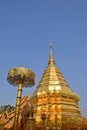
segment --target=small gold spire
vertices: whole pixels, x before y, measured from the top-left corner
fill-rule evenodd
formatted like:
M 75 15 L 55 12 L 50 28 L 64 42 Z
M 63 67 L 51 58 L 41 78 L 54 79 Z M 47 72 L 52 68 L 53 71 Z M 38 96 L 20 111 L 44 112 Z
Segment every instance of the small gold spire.
M 50 46 L 49 44 L 50 50 L 50 56 L 48 64 L 55 64 L 55 63 L 52 52 L 52 41 L 50 41 Z

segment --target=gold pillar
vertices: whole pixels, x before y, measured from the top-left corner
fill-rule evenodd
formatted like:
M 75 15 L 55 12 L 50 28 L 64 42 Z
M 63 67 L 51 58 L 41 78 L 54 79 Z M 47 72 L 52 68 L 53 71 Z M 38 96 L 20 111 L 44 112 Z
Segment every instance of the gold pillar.
M 20 103 L 22 95 L 22 83 L 20 83 L 18 87 L 18 91 L 17 95 L 16 104 L 15 116 L 14 121 L 14 130 L 18 130 L 19 126 L 19 119 L 20 107 Z

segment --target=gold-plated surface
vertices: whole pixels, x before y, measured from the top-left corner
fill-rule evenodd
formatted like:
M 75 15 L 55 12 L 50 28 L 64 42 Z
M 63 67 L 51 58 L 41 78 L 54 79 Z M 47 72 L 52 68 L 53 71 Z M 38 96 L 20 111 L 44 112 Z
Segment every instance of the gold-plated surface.
M 36 91 L 33 96 L 36 95 L 38 95 L 48 93 L 55 93 L 63 95 L 68 95 L 66 96 L 72 97 L 76 99 L 78 101 L 80 100 L 80 96 L 73 91 L 68 84 L 63 75 L 57 66 L 56 66 L 54 58 L 52 52 L 52 50 L 50 50 L 50 55 L 48 63 L 48 65 L 45 70 L 38 85 L 38 89 Z
M 22 95 L 22 84 L 20 83 L 18 87 L 18 91 L 17 95 L 16 104 L 15 116 L 14 121 L 14 130 L 18 130 L 19 125 L 19 121 L 20 107 L 20 103 Z
M 20 68 L 14 68 L 10 70 L 8 74 L 7 79 L 9 83 L 15 86 L 18 86 L 18 90 L 16 102 L 15 119 L 14 117 L 14 130 L 18 130 L 19 128 L 19 119 L 20 107 L 20 103 L 22 95 L 22 88 L 25 87 L 30 87 L 34 85 L 35 83 L 35 81 L 36 77 L 34 72 L 28 69 L 23 67 L 18 67 Z
M 83 124 L 83 121 L 87 123 L 87 120 L 84 119 L 81 114 L 80 111 L 78 103 L 79 99 L 80 101 L 80 96 L 73 91 L 68 84 L 63 75 L 59 69 L 56 65 L 52 52 L 52 45 L 51 45 L 49 61 L 48 60 L 48 64 L 44 72 L 38 85 L 37 89 L 33 95 L 32 98 L 32 104 L 34 104 L 35 115 L 36 121 L 39 127 L 40 125 L 41 127 L 41 117 L 42 113 L 46 114 L 46 118 L 47 116 L 45 123 L 48 127 L 53 128 L 53 127 L 57 128 L 58 126 L 61 130 L 66 124 L 66 127 L 70 126 L 70 128 L 78 127 L 79 125 L 77 124 L 81 124 L 81 128 Z M 70 122 L 68 121 L 69 119 L 70 121 Z M 76 121 L 77 119 L 77 123 Z M 72 123 L 72 127 L 71 125 Z
M 47 67 L 44 72 L 38 85 L 37 89 L 31 98 L 29 98 L 29 100 L 32 105 L 34 111 L 34 115 L 36 120 L 36 127 L 41 128 L 39 127 L 44 127 L 48 129 L 68 130 L 71 129 L 75 130 L 78 129 L 86 129 L 87 127 L 87 119 L 81 115 L 78 102 L 80 100 L 80 96 L 74 92 L 73 91 L 65 80 L 61 72 L 57 66 L 56 66 L 54 58 L 52 52 L 52 44 L 50 44 L 50 56 Z M 21 111 L 21 113 L 23 108 L 25 112 L 24 104 L 26 104 L 27 101 L 26 98 L 24 98 L 20 101 L 22 102 L 21 104 L 19 103 L 21 98 L 22 90 L 21 92 L 22 84 L 24 82 L 19 82 L 19 80 L 15 83 L 15 79 L 9 76 L 8 77 L 8 82 L 10 79 L 10 83 L 16 85 L 18 84 L 19 87 L 18 94 L 18 102 L 17 106 L 20 106 Z M 7 119 L 7 123 L 9 118 L 9 124 L 13 121 L 11 115 L 11 121 L 9 117 Z M 19 115 L 19 113 L 16 113 L 16 115 Z M 16 124 L 18 121 L 19 120 L 16 120 Z M 21 84 L 19 86 L 18 82 L 19 83 Z M 14 129 L 17 130 L 17 127 Z M 22 79 L 21 81 L 23 81 L 23 77 Z M 14 125 L 17 126 L 18 124 Z M 27 123 L 27 125 L 26 128 L 28 125 Z M 12 75 L 14 75 L 13 73 Z M 24 117 L 23 119 L 25 119 Z M 6 128 L 8 128 L 7 126 Z M 42 120 L 43 119 L 45 120 Z
M 17 67 L 19 68 L 14 68 L 10 70 L 9 70 L 8 74 L 7 79 L 9 83 L 15 86 L 17 86 L 21 83 L 19 82 L 22 82 L 22 87 L 30 87 L 34 85 L 35 84 L 36 76 L 34 72 L 24 67 Z

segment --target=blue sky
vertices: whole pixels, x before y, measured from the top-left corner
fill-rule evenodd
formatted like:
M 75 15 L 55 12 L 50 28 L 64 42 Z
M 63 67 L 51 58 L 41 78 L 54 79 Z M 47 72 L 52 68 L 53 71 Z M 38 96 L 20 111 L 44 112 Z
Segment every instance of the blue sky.
M 0 62 L 0 105 L 10 104 L 15 105 L 16 101 L 17 89 L 18 88 L 11 85 L 7 82 L 7 77 L 9 69 L 16 67 L 27 67 L 35 72 L 37 77 L 35 86 L 31 88 L 23 89 L 23 97 L 27 93 L 31 94 L 36 88 L 44 71 L 47 66 L 49 57 L 49 42 L 52 41 L 53 43 L 53 53 L 55 60 L 56 64 L 60 69 L 68 83 L 72 89 L 74 91 L 80 95 L 81 99 L 79 103 L 81 111 L 87 116 L 87 1 L 85 0 L 36 0 L 38 1 L 32 0 L 14 0 L 16 1 L 8 0 L 1 0 L 0 3 Z

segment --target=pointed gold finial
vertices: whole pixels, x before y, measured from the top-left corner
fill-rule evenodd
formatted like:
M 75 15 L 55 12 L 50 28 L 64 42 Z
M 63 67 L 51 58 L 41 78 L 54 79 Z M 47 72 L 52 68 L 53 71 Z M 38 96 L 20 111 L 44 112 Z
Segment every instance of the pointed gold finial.
M 50 50 L 50 56 L 48 64 L 55 64 L 55 63 L 52 52 L 52 41 L 50 41 L 50 46 L 49 44 Z

